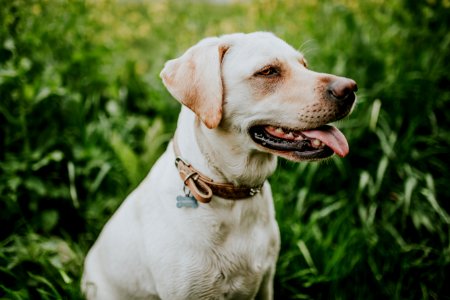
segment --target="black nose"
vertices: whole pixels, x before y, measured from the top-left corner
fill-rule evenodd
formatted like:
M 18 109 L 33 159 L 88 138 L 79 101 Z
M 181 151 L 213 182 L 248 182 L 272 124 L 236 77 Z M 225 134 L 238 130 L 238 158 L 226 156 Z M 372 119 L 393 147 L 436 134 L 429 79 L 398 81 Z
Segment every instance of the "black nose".
M 328 91 L 332 99 L 338 100 L 341 101 L 354 101 L 355 97 L 354 92 L 356 92 L 358 88 L 357 89 L 357 85 L 355 81 L 351 79 L 340 77 L 331 82 L 328 86 Z

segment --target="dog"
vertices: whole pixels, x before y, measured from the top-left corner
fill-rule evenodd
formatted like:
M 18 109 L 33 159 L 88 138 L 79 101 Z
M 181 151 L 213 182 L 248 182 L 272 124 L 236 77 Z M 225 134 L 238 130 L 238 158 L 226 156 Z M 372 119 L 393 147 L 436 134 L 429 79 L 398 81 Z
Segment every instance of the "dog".
M 204 39 L 189 49 L 181 56 L 166 63 L 160 75 L 167 89 L 182 105 L 174 138 L 141 184 L 131 193 L 105 226 L 86 258 L 82 282 L 82 290 L 88 299 L 273 299 L 273 281 L 280 244 L 280 237 L 268 178 L 275 170 L 278 156 L 295 162 L 320 160 L 335 154 L 343 158 L 349 151 L 348 143 L 342 132 L 328 123 L 344 118 L 351 112 L 356 100 L 357 85 L 352 79 L 310 71 L 304 56 L 278 37 L 268 32 L 238 33 Z

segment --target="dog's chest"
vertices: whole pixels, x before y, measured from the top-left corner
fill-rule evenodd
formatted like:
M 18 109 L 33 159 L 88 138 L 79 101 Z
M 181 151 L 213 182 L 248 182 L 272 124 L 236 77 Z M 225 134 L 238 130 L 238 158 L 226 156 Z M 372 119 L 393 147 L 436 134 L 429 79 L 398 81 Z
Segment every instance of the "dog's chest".
M 254 216 L 248 216 L 248 220 L 242 222 L 218 217 L 213 219 L 205 220 L 203 224 L 203 229 L 192 227 L 196 234 L 187 236 L 184 242 L 185 248 L 181 250 L 183 254 L 176 263 L 177 267 L 171 278 L 178 283 L 177 293 L 183 294 L 186 298 L 195 299 L 250 299 L 254 297 L 260 286 L 264 276 L 275 263 L 278 251 L 279 241 L 277 226 L 274 220 L 268 220 Z
M 210 247 L 196 253 L 198 259 L 191 264 L 188 277 L 193 284 L 193 286 L 202 284 L 201 288 L 192 289 L 188 294 L 195 292 L 202 292 L 196 296 L 203 298 L 215 298 L 234 299 L 238 298 L 249 299 L 255 295 L 260 285 L 264 275 L 272 265 L 275 260 L 276 256 L 275 246 L 276 242 L 274 237 L 261 239 L 255 239 L 255 236 L 262 236 L 262 234 L 255 232 L 263 229 L 253 230 L 254 235 L 233 232 L 226 237 L 224 242 L 212 245 Z

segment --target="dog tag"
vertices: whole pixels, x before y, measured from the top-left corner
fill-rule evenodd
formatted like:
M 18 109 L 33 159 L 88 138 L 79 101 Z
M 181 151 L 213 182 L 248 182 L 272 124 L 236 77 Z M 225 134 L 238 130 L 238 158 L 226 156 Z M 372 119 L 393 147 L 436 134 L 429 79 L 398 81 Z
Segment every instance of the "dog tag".
M 182 196 L 180 195 L 176 197 L 177 202 L 176 206 L 179 208 L 186 207 L 196 208 L 198 207 L 198 203 L 196 199 L 194 197 L 190 196 Z

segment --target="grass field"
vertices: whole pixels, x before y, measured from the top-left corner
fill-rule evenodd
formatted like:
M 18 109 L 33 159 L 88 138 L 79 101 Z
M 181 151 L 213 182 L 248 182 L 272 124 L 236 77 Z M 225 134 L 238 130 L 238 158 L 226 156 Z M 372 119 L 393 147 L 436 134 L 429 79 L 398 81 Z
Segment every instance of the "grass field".
M 270 178 L 282 237 L 282 244 L 275 283 L 276 299 L 450 299 L 446 286 L 450 281 L 450 87 L 450 2 L 446 0 L 409 1 L 405 0 L 332 0 L 278 1 L 260 0 L 221 4 L 181 1 L 138 1 L 0 0 L 0 299 L 80 299 L 79 282 L 84 256 L 104 224 L 125 197 L 141 180 L 164 149 L 174 131 L 179 105 L 164 88 L 158 76 L 165 61 L 178 55 L 203 37 L 233 32 L 271 31 L 304 52 L 312 69 L 354 78 L 359 86 L 357 107 L 351 117 L 338 123 L 350 142 L 350 155 L 344 159 L 334 158 L 324 163 L 295 164 L 280 159 L 278 171 Z

